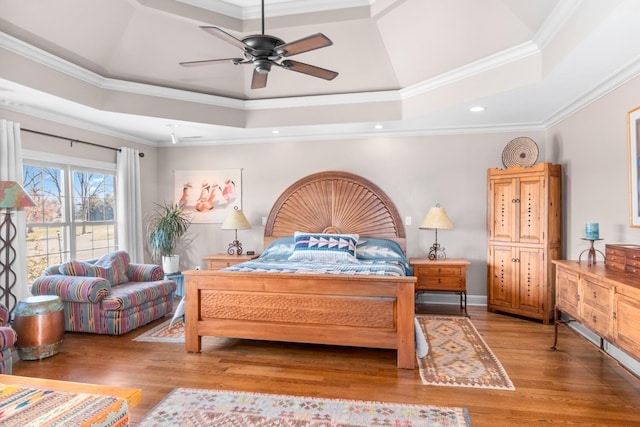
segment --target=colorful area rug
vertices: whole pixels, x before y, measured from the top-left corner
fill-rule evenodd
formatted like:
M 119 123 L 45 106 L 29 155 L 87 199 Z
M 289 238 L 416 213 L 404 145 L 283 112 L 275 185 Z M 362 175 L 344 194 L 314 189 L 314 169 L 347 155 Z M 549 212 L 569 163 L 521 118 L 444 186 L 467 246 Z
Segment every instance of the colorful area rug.
M 423 383 L 428 385 L 451 386 L 459 386 L 492 389 L 515 390 L 514 386 L 499 361 L 479 334 L 470 319 L 465 317 L 420 315 L 417 319 L 427 338 L 429 349 L 427 356 L 418 359 L 420 374 Z
M 0 384 L 0 426 L 7 427 L 23 427 L 27 426 L 40 427 L 66 427 L 71 426 L 114 427 L 129 426 L 128 406 L 126 401 L 118 398 L 108 396 L 56 391 Z
M 443 427 L 470 426 L 467 409 L 460 408 L 333 399 L 325 399 L 282 395 L 178 388 L 172 391 L 139 422 L 138 427 L 188 426 L 192 427 L 237 426 L 249 427 L 258 426 L 325 427 L 347 426 L 351 427 L 380 426 L 439 426 Z
M 145 332 L 133 339 L 133 341 L 148 342 L 182 343 L 185 343 L 184 334 L 184 323 L 180 320 L 176 320 L 173 325 L 170 326 L 171 320 L 167 320 L 161 324 Z

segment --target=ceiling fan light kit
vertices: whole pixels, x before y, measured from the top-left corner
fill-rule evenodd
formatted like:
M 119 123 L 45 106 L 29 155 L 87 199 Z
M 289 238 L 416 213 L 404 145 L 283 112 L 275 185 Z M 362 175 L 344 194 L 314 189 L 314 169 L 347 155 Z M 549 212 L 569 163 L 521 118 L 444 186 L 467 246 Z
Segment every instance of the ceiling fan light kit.
M 264 33 L 264 0 L 262 0 L 262 35 L 253 35 L 239 39 L 219 28 L 214 26 L 201 26 L 200 28 L 212 35 L 243 50 L 244 58 L 228 58 L 181 62 L 180 66 L 191 67 L 220 63 L 247 64 L 253 64 L 254 66 L 251 88 L 257 89 L 266 87 L 268 74 L 273 65 L 289 70 L 327 80 L 333 80 L 338 74 L 337 72 L 301 62 L 283 59 L 291 56 L 333 45 L 332 41 L 322 33 L 317 33 L 289 43 L 286 43 L 281 39 Z

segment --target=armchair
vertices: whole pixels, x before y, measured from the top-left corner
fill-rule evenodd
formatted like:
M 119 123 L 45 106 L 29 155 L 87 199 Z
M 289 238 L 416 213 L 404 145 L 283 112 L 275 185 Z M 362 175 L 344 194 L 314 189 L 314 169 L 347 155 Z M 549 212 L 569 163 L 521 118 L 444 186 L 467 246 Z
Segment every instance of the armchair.
M 0 303 L 0 374 L 12 374 L 12 349 L 15 344 L 17 339 L 17 335 L 13 328 L 9 324 L 9 312 L 7 308 L 4 304 Z

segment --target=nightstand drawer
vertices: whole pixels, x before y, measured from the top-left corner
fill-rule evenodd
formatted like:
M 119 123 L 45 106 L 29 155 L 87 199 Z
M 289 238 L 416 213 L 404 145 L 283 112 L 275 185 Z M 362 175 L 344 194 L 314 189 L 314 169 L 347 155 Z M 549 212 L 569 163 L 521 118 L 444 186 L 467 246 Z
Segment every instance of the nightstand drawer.
M 418 281 L 416 285 L 416 290 L 443 290 L 460 291 L 465 289 L 464 282 L 460 276 L 453 276 L 437 277 L 421 276 Z
M 236 265 L 237 264 L 248 261 L 254 259 L 258 257 L 258 255 L 237 255 L 219 254 L 202 257 L 207 261 L 207 270 L 218 270 Z
M 217 270 L 232 266 L 238 263 L 229 261 L 212 260 L 208 260 L 208 270 Z
M 416 268 L 415 274 L 419 277 L 424 276 L 461 276 L 462 272 L 462 267 L 454 267 L 446 266 L 442 267 L 436 266 L 420 266 Z

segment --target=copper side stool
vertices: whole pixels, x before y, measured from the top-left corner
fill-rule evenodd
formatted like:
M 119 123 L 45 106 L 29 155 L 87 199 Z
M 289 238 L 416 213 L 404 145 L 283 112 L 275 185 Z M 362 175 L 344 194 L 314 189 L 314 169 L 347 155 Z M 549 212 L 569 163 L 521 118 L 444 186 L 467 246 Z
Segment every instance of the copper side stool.
M 58 296 L 50 295 L 41 295 L 27 298 L 19 303 L 16 307 L 13 326 L 18 336 L 16 347 L 19 358 L 23 360 L 38 360 L 55 355 L 59 352 L 62 345 L 65 328 L 64 317 L 64 310 L 62 302 Z

